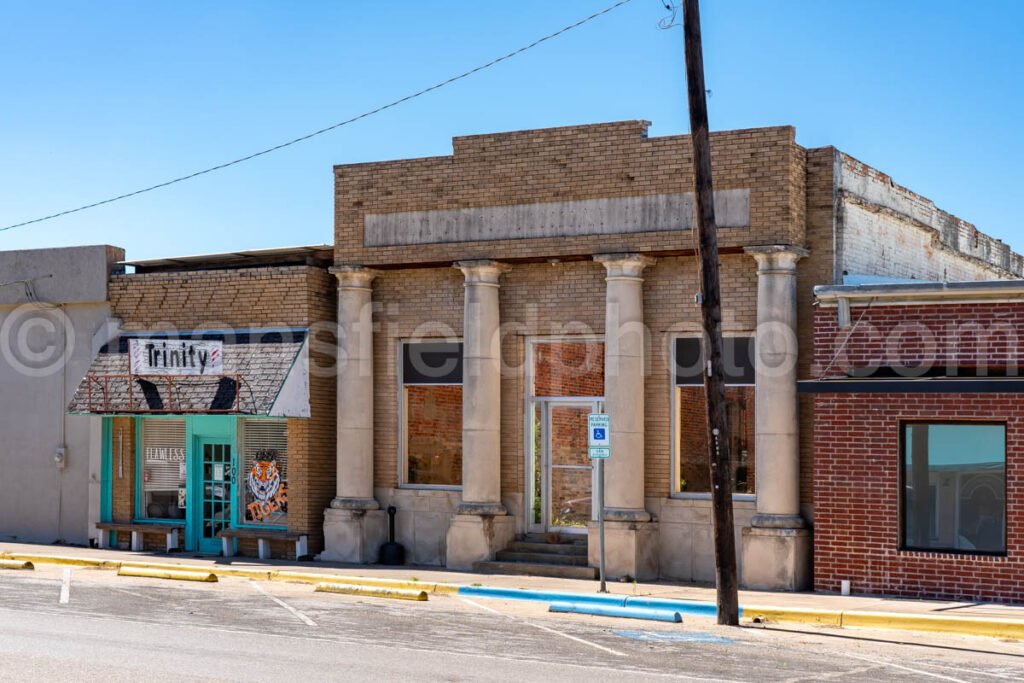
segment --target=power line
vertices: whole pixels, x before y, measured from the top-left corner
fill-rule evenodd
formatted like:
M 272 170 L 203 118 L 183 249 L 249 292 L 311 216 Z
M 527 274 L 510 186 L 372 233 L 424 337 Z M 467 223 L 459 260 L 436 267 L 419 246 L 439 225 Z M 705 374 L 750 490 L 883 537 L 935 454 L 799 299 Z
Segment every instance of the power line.
M 240 158 L 134 191 L 64 211 L 0 228 L 0 232 L 41 222 L 104 205 L 179 183 L 253 159 L 307 140 L 397 106 L 468 77 L 514 57 L 558 36 L 583 25 L 626 4 L 632 0 L 621 0 L 612 5 L 544 37 L 486 63 L 443 81 L 348 119 Z

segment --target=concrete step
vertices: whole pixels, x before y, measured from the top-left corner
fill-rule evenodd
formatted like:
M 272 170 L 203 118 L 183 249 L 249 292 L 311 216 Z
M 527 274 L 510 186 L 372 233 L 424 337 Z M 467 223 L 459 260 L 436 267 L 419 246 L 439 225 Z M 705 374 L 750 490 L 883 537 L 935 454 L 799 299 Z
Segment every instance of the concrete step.
M 506 549 L 514 552 L 531 553 L 539 553 L 555 555 L 570 555 L 587 556 L 587 545 L 583 544 L 569 543 L 550 544 L 525 541 L 515 541 L 509 545 Z
M 521 535 L 517 540 L 522 542 L 552 544 L 570 544 L 586 546 L 588 542 L 588 538 L 586 534 L 572 534 L 552 532 L 553 533 L 530 533 Z
M 598 569 L 593 567 L 540 563 L 489 561 L 474 562 L 474 570 L 482 573 L 499 574 L 506 574 L 594 580 L 598 578 Z
M 587 554 L 579 555 L 550 553 L 542 552 L 519 552 L 512 549 L 507 549 L 496 552 L 496 559 L 505 562 L 517 562 L 551 564 L 564 565 L 583 566 L 587 565 Z

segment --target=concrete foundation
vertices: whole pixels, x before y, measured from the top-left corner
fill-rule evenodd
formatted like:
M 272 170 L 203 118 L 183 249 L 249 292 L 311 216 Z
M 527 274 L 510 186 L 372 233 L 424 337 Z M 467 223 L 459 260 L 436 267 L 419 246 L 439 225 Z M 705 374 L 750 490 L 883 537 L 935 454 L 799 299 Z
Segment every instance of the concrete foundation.
M 325 549 L 319 556 L 319 560 L 341 562 L 368 564 L 377 562 L 379 547 L 387 540 L 388 520 L 387 514 L 381 510 L 330 509 L 325 509 L 324 520 Z
M 461 570 L 471 570 L 475 561 L 493 560 L 497 551 L 503 549 L 513 541 L 515 534 L 515 522 L 512 516 L 504 515 L 484 515 L 458 514 L 453 516 L 446 537 L 446 565 L 448 569 Z
M 812 536 L 809 529 L 793 529 L 748 527 L 742 530 L 741 567 L 741 587 L 746 589 L 799 591 L 810 589 L 812 575 L 811 566 Z
M 606 578 L 617 579 L 628 577 L 639 580 L 653 580 L 659 577 L 658 524 L 654 522 L 618 522 L 605 520 L 605 542 Z M 591 522 L 588 526 L 588 564 L 599 567 L 600 557 L 599 526 L 597 522 Z

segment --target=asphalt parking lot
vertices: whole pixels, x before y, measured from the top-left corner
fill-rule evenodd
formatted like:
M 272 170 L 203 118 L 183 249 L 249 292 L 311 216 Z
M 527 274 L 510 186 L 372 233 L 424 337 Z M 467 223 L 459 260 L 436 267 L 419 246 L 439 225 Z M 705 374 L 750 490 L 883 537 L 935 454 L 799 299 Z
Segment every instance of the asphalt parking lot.
M 541 604 L 432 595 L 430 601 L 420 603 L 315 593 L 310 585 L 228 579 L 209 584 L 126 577 L 104 570 L 41 565 L 34 571 L 0 571 L 0 680 L 92 681 L 271 680 L 620 681 L 665 679 L 721 681 L 926 681 L 991 681 L 1024 679 L 1024 644 L 992 639 L 893 632 L 816 629 L 722 628 L 708 620 L 686 618 L 683 625 L 571 615 L 550 615 Z

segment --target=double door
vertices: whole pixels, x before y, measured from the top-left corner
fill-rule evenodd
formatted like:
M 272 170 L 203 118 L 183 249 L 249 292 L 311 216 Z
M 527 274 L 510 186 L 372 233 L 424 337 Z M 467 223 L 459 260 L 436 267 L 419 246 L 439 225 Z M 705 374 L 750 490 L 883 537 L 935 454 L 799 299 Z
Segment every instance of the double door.
M 589 522 L 596 518 L 594 494 L 596 490 L 595 471 L 589 458 L 587 436 L 588 414 L 598 412 L 599 399 L 539 398 L 532 401 L 530 446 L 528 450 L 529 498 L 528 527 L 531 532 L 552 532 L 585 533 Z

